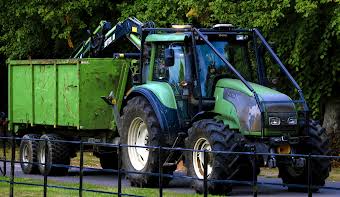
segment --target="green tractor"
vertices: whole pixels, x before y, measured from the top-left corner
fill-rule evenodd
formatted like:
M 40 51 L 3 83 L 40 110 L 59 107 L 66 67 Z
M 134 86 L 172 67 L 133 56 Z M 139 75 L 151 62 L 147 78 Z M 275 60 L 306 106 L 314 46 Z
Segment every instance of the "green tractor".
M 102 21 L 91 37 L 80 46 L 70 60 L 36 62 L 39 67 L 46 63 L 51 64 L 45 69 L 36 70 L 44 73 L 49 67 L 52 74 L 47 76 L 61 76 L 60 82 L 51 82 L 51 96 L 55 95 L 54 84 L 66 96 L 59 98 L 56 103 L 67 102 L 55 110 L 56 117 L 48 121 L 41 120 L 44 130 L 36 137 L 46 139 L 71 139 L 87 137 L 95 142 L 112 142 L 122 144 L 122 157 L 123 167 L 131 184 L 137 186 L 157 186 L 159 178 L 151 173 L 158 173 L 160 164 L 164 174 L 170 174 L 175 170 L 178 163 L 183 160 L 189 176 L 196 178 L 191 184 L 197 192 L 203 192 L 205 172 L 208 179 L 207 187 L 210 194 L 225 194 L 232 190 L 232 182 L 220 183 L 212 180 L 227 180 L 250 181 L 260 173 L 260 167 L 278 168 L 283 182 L 291 189 L 297 188 L 297 184 L 307 185 L 310 181 L 315 191 L 324 185 L 330 170 L 330 159 L 313 157 L 307 162 L 308 158 L 301 155 L 327 155 L 329 150 L 329 140 L 323 128 L 315 121 L 309 120 L 309 110 L 301 89 L 277 56 L 272 48 L 257 29 L 240 29 L 228 24 L 218 24 L 210 28 L 196 28 L 186 25 L 175 25 L 170 28 L 155 28 L 152 22 L 142 23 L 134 18 L 130 18 L 112 27 L 107 21 Z M 101 159 L 102 168 L 116 168 L 116 157 L 110 151 L 98 146 L 95 152 Z M 100 107 L 103 103 L 97 103 L 100 98 L 96 96 L 98 92 L 109 92 L 112 85 L 113 91 L 102 99 L 113 108 L 112 131 L 104 126 L 111 118 L 103 113 L 108 107 Z M 62 146 L 52 142 L 53 148 L 47 147 L 51 153 L 49 161 L 62 164 L 69 163 L 69 156 L 64 160 L 63 155 L 75 155 L 73 149 L 57 158 L 53 158 L 53 150 L 59 150 Z M 31 155 L 32 160 L 45 161 L 43 151 L 44 144 L 38 145 L 38 152 L 29 143 L 25 145 L 32 151 L 20 155 Z M 22 124 L 22 118 L 15 119 L 18 110 L 22 111 L 25 106 L 18 102 L 18 109 L 10 110 L 10 127 Z M 15 79 L 16 73 L 23 72 L 23 66 L 12 67 L 21 62 L 11 61 L 10 79 Z M 74 108 L 74 114 L 82 112 L 79 116 L 80 120 L 71 125 L 69 119 L 63 118 L 70 116 L 69 110 Z M 172 151 L 164 148 L 159 155 L 159 150 L 152 147 L 168 147 L 194 149 L 199 151 Z M 65 83 L 71 75 L 80 77 L 78 85 Z M 78 92 L 80 105 L 73 105 L 65 99 L 77 98 Z M 10 94 L 22 101 L 24 97 L 19 91 L 17 98 L 15 86 Z M 247 154 L 235 154 L 230 152 L 254 152 L 259 153 L 254 157 Z M 112 80 L 111 64 L 114 64 L 116 79 Z M 137 48 L 125 47 L 127 39 Z M 32 67 L 32 62 L 22 62 L 28 69 Z M 40 98 L 44 92 L 36 92 L 35 100 Z M 163 176 L 163 185 L 170 181 L 169 177 Z M 95 114 L 90 111 L 91 107 L 97 108 Z M 71 67 L 66 65 L 72 63 L 75 69 L 71 72 Z M 10 105 L 10 109 L 16 105 L 13 100 Z M 310 180 L 308 174 L 308 162 L 310 166 Z M 62 67 L 56 69 L 58 64 L 66 64 Z M 30 130 L 37 131 L 39 125 Z M 51 79 L 42 76 L 38 79 Z M 227 151 L 214 153 L 208 151 Z M 113 83 L 104 81 L 109 78 Z M 82 90 L 85 85 L 89 89 Z M 123 64 L 118 69 L 117 64 Z M 32 113 L 29 108 L 27 114 Z M 209 152 L 206 156 L 202 152 Z M 28 160 L 25 156 L 22 161 Z
M 307 157 L 289 156 L 289 154 L 298 154 L 327 155 L 329 150 L 329 140 L 323 128 L 316 122 L 309 119 L 309 110 L 301 89 L 264 38 L 257 29 L 238 29 L 229 24 L 218 24 L 211 28 L 195 28 L 185 25 L 175 25 L 171 28 L 155 28 L 152 23 L 142 24 L 137 19 L 131 18 L 103 34 L 104 28 L 100 28 L 96 43 L 105 43 L 91 48 L 82 46 L 85 50 L 78 51 L 76 58 L 87 54 L 100 55 L 103 50 L 122 35 L 127 36 L 141 52 L 133 55 L 138 58 L 138 63 L 130 67 L 131 73 L 130 89 L 127 91 L 121 112 L 114 110 L 119 128 L 120 143 L 135 146 L 183 147 L 200 151 L 185 151 L 181 154 L 165 152 L 160 156 L 157 149 L 133 147 L 123 149 L 123 164 L 126 171 L 158 172 L 159 161 L 163 162 L 163 173 L 171 173 L 179 160 L 183 157 L 189 175 L 199 179 L 192 182 L 194 189 L 199 192 L 203 192 L 204 160 L 203 151 L 217 151 L 240 152 L 256 151 L 264 154 L 255 156 L 255 166 L 250 156 L 227 153 L 210 153 L 207 160 L 207 175 L 209 180 L 238 180 L 249 181 L 253 180 L 253 167 L 257 176 L 262 166 L 279 167 L 279 176 L 290 189 L 296 188 L 296 184 L 308 185 Z M 330 170 L 330 160 L 323 158 L 312 158 L 310 162 L 311 167 L 310 174 L 314 191 L 323 186 Z M 148 186 L 157 185 L 159 177 L 136 173 L 126 175 L 133 185 Z M 223 194 L 231 191 L 232 184 L 208 181 L 208 189 L 210 193 Z M 132 58 L 133 52 L 115 56 Z M 282 154 L 286 156 L 275 156 L 268 153 Z M 106 97 L 108 104 L 114 97 Z M 118 27 L 125 30 L 122 34 Z M 164 182 L 171 180 L 165 177 Z

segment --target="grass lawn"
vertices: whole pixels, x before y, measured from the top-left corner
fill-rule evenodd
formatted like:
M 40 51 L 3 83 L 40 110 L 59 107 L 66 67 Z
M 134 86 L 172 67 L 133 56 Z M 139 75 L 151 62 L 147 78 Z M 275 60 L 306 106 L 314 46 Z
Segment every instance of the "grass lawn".
M 14 196 L 23 197 L 30 197 L 43 196 L 43 187 L 37 186 L 30 186 L 19 184 L 14 184 Z M 134 188 L 128 187 L 130 188 L 123 188 L 122 191 L 123 193 L 135 195 L 152 197 L 153 196 L 159 196 L 159 189 L 141 188 Z M 78 196 L 79 192 L 76 190 L 71 190 L 55 188 L 47 188 L 47 196 L 59 197 L 63 197 L 68 196 L 66 197 Z M 89 184 L 84 184 L 83 188 L 93 190 L 100 190 L 108 192 L 117 192 L 117 188 L 114 188 L 105 186 L 101 186 Z M 5 180 L 9 181 L 9 178 L 0 176 L 0 181 L 0 186 L 1 196 L 9 196 L 9 183 L 1 182 L 1 181 Z M 65 183 L 57 181 L 53 181 L 49 180 L 48 185 L 62 186 L 67 187 L 77 188 L 79 187 L 78 183 Z M 163 194 L 164 196 L 173 197 L 173 196 L 180 197 L 189 197 L 202 196 L 197 194 L 182 194 L 168 191 L 164 191 Z M 43 184 L 42 180 L 31 179 L 25 178 L 16 178 L 14 182 L 21 182 L 35 184 Z M 87 192 L 83 191 L 83 196 L 92 197 L 112 196 L 112 194 L 103 194 L 92 192 Z

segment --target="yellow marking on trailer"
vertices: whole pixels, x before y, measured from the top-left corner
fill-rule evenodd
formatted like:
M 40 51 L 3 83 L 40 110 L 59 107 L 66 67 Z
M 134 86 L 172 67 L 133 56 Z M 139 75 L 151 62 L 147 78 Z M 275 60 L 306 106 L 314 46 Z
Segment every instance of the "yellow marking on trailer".
M 132 27 L 132 32 L 137 33 L 138 32 L 137 27 Z
M 124 58 L 124 54 L 122 53 L 120 53 L 119 56 L 120 58 Z

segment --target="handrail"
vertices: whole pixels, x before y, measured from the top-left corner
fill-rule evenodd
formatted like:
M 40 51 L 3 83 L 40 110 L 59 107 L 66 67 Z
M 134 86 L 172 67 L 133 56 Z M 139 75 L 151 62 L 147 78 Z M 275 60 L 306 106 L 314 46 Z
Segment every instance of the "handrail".
M 207 185 L 208 182 L 229 183 L 233 183 L 247 185 L 253 187 L 253 196 L 257 196 L 258 192 L 258 185 L 287 186 L 292 186 L 307 189 L 310 196 L 314 187 L 315 187 L 312 182 L 308 182 L 308 184 L 295 184 L 273 183 L 266 181 L 258 181 L 256 172 L 255 170 L 257 165 L 254 159 L 258 156 L 269 156 L 292 157 L 302 157 L 306 159 L 308 164 L 312 159 L 330 159 L 339 160 L 340 156 L 334 156 L 306 154 L 288 154 L 268 153 L 264 153 L 253 151 L 242 152 L 209 150 L 198 150 L 186 148 L 174 147 L 148 146 L 139 146 L 123 144 L 101 143 L 77 141 L 59 140 L 50 140 L 54 142 L 78 144 L 80 147 L 81 156 L 84 151 L 83 145 L 99 145 L 107 147 L 118 147 L 118 157 L 117 161 L 120 165 L 122 158 L 122 148 L 135 147 L 153 149 L 158 152 L 165 151 L 167 152 L 172 151 L 179 151 L 202 152 L 206 156 L 209 154 L 233 154 L 250 157 L 252 162 L 253 174 L 253 179 L 244 181 L 230 179 L 222 180 L 209 178 L 207 174 L 207 162 L 204 162 L 204 167 L 205 171 L 203 179 L 186 175 L 175 174 L 175 175 L 164 173 L 161 169 L 163 165 L 159 165 L 159 172 L 143 172 L 126 170 L 120 167 L 117 169 L 108 170 L 96 169 L 92 167 L 84 167 L 84 162 L 80 162 L 79 167 L 75 166 L 59 164 L 52 164 L 52 166 L 63 167 L 67 168 L 72 167 L 80 170 L 79 183 L 79 187 L 70 187 L 58 185 L 52 185 L 47 183 L 48 176 L 45 175 L 45 179 L 44 184 L 39 184 L 15 181 L 14 176 L 15 178 L 14 168 L 15 164 L 22 163 L 16 160 L 14 152 L 16 148 L 15 144 L 16 140 L 21 140 L 25 138 L 22 138 L 11 136 L 13 137 L 0 137 L 0 141 L 5 144 L 9 141 L 13 143 L 8 148 L 12 150 L 12 155 L 7 159 L 6 157 L 2 159 L 0 157 L 0 162 L 3 162 L 6 167 L 10 161 L 10 169 L 9 180 L 0 180 L 0 183 L 6 183 L 10 186 L 10 191 L 14 191 L 14 185 L 27 185 L 39 187 L 43 187 L 44 191 L 46 191 L 43 196 L 47 196 L 47 188 L 52 188 L 79 191 L 79 196 L 82 196 L 83 192 L 92 192 L 122 196 L 137 196 L 134 194 L 123 193 L 121 181 L 123 178 L 122 174 L 142 174 L 150 176 L 158 176 L 160 183 L 162 182 L 162 177 L 177 178 L 193 180 L 199 180 L 204 181 Z M 100 190 L 90 190 L 83 187 L 83 176 L 82 174 L 84 169 L 89 170 L 96 170 L 106 172 L 118 173 L 118 192 L 112 192 Z M 320 186 L 320 189 L 339 191 L 340 187 Z M 164 184 L 159 184 L 159 196 L 163 196 L 163 185 Z M 44 164 L 37 162 L 23 162 L 29 164 Z M 206 185 L 203 192 L 207 195 L 208 193 Z M 309 177 L 312 169 L 308 168 L 308 172 L 307 176 Z M 31 139 L 35 141 L 45 141 L 40 139 Z M 208 156 L 204 158 L 207 160 Z

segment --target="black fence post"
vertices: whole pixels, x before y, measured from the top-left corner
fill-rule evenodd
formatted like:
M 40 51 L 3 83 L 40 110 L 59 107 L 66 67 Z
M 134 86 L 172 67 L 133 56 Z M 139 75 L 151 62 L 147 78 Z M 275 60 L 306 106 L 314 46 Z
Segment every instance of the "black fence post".
M 46 138 L 44 141 L 45 146 L 44 144 L 45 147 L 44 152 L 45 150 L 44 155 L 45 155 L 44 166 L 44 181 L 43 188 L 44 186 L 43 190 L 44 188 L 43 193 L 44 197 L 48 196 L 47 195 L 47 172 L 48 168 L 47 163 L 49 162 L 48 159 L 48 142 Z
M 122 158 L 121 155 L 122 157 L 121 153 L 122 155 L 121 151 L 122 153 L 121 149 L 121 145 L 119 142 L 117 151 L 118 159 L 118 166 L 117 164 L 118 168 L 118 196 L 121 197 L 122 190 L 122 186 L 121 179 L 122 179 L 121 174 L 121 161 L 122 163 L 121 158 Z
M 14 184 L 15 168 L 15 145 L 16 147 L 15 137 L 16 136 L 12 135 L 12 142 L 11 147 L 12 151 L 11 156 L 11 168 L 10 185 L 10 192 L 9 196 L 12 197 L 14 196 Z
M 80 141 L 80 162 L 79 166 L 80 170 L 79 181 L 79 197 L 82 197 L 83 191 L 83 153 L 84 149 L 83 147 L 83 143 L 84 142 Z
M 162 148 L 163 147 L 159 146 L 158 151 L 158 161 L 159 167 L 158 165 L 159 169 L 159 196 L 162 197 L 163 195 L 163 176 L 162 172 L 163 174 L 162 166 L 162 164 L 163 166 L 161 157 L 162 153 Z
M 258 192 L 257 183 L 257 179 L 256 164 L 256 154 L 255 150 L 253 150 L 253 154 L 251 155 L 252 159 L 252 164 L 253 180 L 252 184 L 253 186 L 253 196 L 256 197 L 257 197 Z
M 203 176 L 204 180 L 203 184 L 204 188 L 204 197 L 207 197 L 208 195 L 208 185 L 207 181 L 208 171 L 207 173 L 208 166 L 207 168 L 208 164 L 208 160 L 207 151 L 206 148 L 203 153 L 204 155 L 203 154 L 204 158 L 204 167 L 203 165 L 204 171 L 204 178 Z
M 312 197 L 312 192 L 311 187 L 312 181 L 311 177 L 312 179 L 311 174 L 311 153 L 309 153 L 307 162 L 307 166 L 308 170 L 307 168 L 308 174 L 308 197 Z
M 4 133 L 4 137 L 6 137 L 2 140 L 3 146 L 3 154 L 4 158 L 3 165 L 3 176 L 6 176 L 7 170 L 7 164 L 6 149 L 6 145 L 7 141 L 6 136 L 7 138 L 7 132 L 5 128 Z

